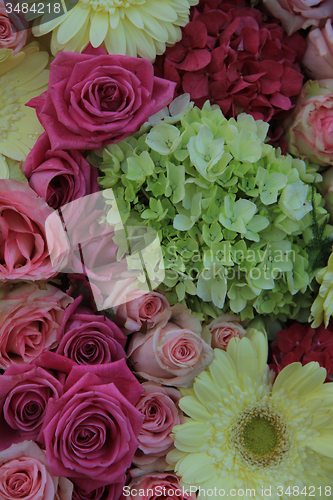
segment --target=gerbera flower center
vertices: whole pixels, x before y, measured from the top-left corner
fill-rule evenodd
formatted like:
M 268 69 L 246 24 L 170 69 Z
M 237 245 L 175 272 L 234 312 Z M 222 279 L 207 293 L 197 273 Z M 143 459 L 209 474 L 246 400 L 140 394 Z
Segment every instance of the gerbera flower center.
M 25 116 L 20 110 L 20 105 L 16 102 L 18 98 L 17 94 L 10 83 L 10 79 L 8 74 L 1 77 L 0 80 L 0 141 L 6 140 L 8 132 L 12 131 L 16 131 L 18 127 L 16 126 L 15 122 Z
M 243 411 L 233 424 L 230 435 L 232 444 L 245 462 L 249 465 L 259 467 L 265 467 L 280 464 L 288 454 L 290 450 L 291 436 L 291 432 L 283 415 L 276 410 L 273 405 L 263 404 L 259 403 Z

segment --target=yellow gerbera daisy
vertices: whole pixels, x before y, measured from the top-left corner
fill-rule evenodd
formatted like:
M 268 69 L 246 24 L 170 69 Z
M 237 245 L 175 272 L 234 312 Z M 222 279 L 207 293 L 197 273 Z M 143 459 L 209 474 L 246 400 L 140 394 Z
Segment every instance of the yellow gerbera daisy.
M 64 0 L 60 0 L 66 13 L 61 16 L 46 14 L 35 22 L 33 32 L 36 37 L 41 36 L 53 30 L 51 42 L 51 52 L 55 55 L 62 50 L 76 52 L 82 52 L 90 41 L 93 47 L 103 46 L 109 54 L 116 54 L 132 56 L 139 56 L 153 60 L 159 54 L 163 54 L 167 45 L 174 45 L 181 37 L 181 26 L 187 25 L 190 6 L 198 4 L 198 0 L 79 0 L 71 10 L 67 12 Z
M 0 154 L 18 161 L 24 160 L 34 145 L 38 137 L 44 130 L 38 120 L 34 109 L 24 106 L 29 100 L 41 94 L 47 87 L 50 72 L 44 68 L 48 65 L 49 59 L 47 52 L 39 52 L 39 47 L 36 42 L 28 45 L 15 55 L 11 49 L 0 49 Z
M 17 180 L 23 182 L 28 182 L 23 172 L 22 163 L 5 157 L 0 153 L 0 179 L 12 179 Z
M 311 311 L 312 327 L 315 328 L 319 327 L 324 320 L 326 328 L 333 313 L 333 252 L 329 258 L 327 266 L 318 272 L 316 279 L 321 285 L 317 296 L 312 306 Z
M 303 367 L 300 363 L 293 363 L 283 369 L 272 385 L 272 373 L 266 364 L 268 345 L 263 333 L 255 330 L 248 337 L 231 339 L 226 352 L 216 349 L 214 362 L 195 379 L 193 388 L 182 390 L 184 396 L 180 401 L 180 408 L 190 417 L 187 422 L 173 428 L 176 449 L 168 454 L 167 461 L 175 466 L 175 472 L 181 476 L 185 487 L 196 486 L 201 488 L 199 498 L 205 499 L 226 496 L 247 500 L 250 496 L 262 498 L 268 497 L 272 500 L 296 498 L 306 498 L 313 491 L 315 498 L 331 498 L 333 482 L 333 383 L 323 384 L 327 371 L 314 361 Z

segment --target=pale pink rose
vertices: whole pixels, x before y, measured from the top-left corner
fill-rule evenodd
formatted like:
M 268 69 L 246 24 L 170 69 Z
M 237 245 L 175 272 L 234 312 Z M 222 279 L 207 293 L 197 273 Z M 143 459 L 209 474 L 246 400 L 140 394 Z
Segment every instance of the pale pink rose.
M 43 199 L 39 198 L 35 192 L 25 183 L 9 179 L 0 179 L 0 215 L 1 221 L 0 244 L 0 281 L 17 280 L 32 281 L 49 279 L 57 274 L 66 258 L 66 252 L 59 250 L 63 247 L 67 248 L 63 233 L 59 233 L 58 219 L 54 219 L 49 226 L 49 231 L 53 238 L 47 242 L 46 237 L 46 219 L 54 212 Z M 51 261 L 50 254 L 54 252 L 59 257 Z
M 127 486 L 124 489 L 124 496 L 130 500 L 157 500 L 161 499 L 176 500 L 195 500 L 197 497 L 195 493 L 188 493 L 183 494 L 183 490 L 180 482 L 180 478 L 174 474 L 170 473 L 155 473 L 145 475 L 134 480 Z
M 14 444 L 9 448 L 0 453 L 0 496 L 1 500 L 14 500 L 18 499 L 22 500 L 71 500 L 73 486 L 65 477 L 60 478 L 53 475 L 50 469 L 45 453 L 33 441 L 25 441 L 18 444 Z
M 325 208 L 328 212 L 330 215 L 330 219 L 332 224 L 333 218 L 333 166 L 332 166 L 322 174 L 323 178 L 323 180 L 320 184 L 320 188 L 321 192 L 322 195 L 325 200 Z
M 28 24 L 25 19 L 23 14 L 12 11 L 9 19 L 4 1 L 0 0 L 0 49 L 12 49 L 15 54 L 19 52 L 26 43 L 27 39 L 28 31 Z
M 139 377 L 166 385 L 181 387 L 189 387 L 193 379 L 213 361 L 213 350 L 200 336 L 202 329 L 199 320 L 183 306 L 178 304 L 167 309 L 162 313 L 155 327 L 146 334 L 134 333 L 131 339 L 128 349 L 128 354 L 134 370 Z
M 289 35 L 290 35 L 302 28 L 305 29 L 311 26 L 319 26 L 328 18 L 333 16 L 333 4 L 332 0 L 263 0 L 263 2 L 273 16 L 280 20 L 283 27 Z
M 333 79 L 326 79 L 315 81 L 309 80 L 303 87 L 299 100 L 292 114 L 285 123 L 287 147 L 288 152 L 297 157 L 308 159 L 312 162 L 322 166 L 333 164 Z
M 126 302 L 114 308 L 115 316 L 115 321 L 118 326 L 123 329 L 124 334 L 128 334 L 139 331 L 142 327 L 146 330 L 148 330 L 154 326 L 159 316 L 164 310 L 170 306 L 166 298 L 161 294 L 157 292 L 150 292 L 148 293 L 128 302 Z
M 327 19 L 325 26 L 321 29 L 317 28 L 309 32 L 307 39 L 307 49 L 302 62 L 306 68 L 306 72 L 310 78 L 315 79 L 333 78 L 333 32 L 332 19 Z
M 22 364 L 29 363 L 46 350 L 56 346 L 57 333 L 62 321 L 63 314 L 66 307 L 73 299 L 57 288 L 49 284 L 44 284 L 40 289 L 37 283 L 22 283 L 10 287 L 6 287 L 2 289 L 3 296 L 0 302 L 0 367 L 5 369 L 12 364 Z
M 212 348 L 218 348 L 224 350 L 226 350 L 228 344 L 231 338 L 235 337 L 242 338 L 246 335 L 246 331 L 239 322 L 238 316 L 232 315 L 222 315 L 217 318 L 207 325 L 207 327 L 210 332 L 212 336 L 211 340 L 211 344 Z
M 179 390 L 169 387 L 163 387 L 155 383 L 147 382 L 142 384 L 144 391 L 135 407 L 144 415 L 144 419 L 140 433 L 138 437 L 139 445 L 138 449 L 133 459 L 134 464 L 148 472 L 157 471 L 159 466 L 162 465 L 161 471 L 164 471 L 167 464 L 165 460 L 159 460 L 167 455 L 166 454 L 174 448 L 173 441 L 171 436 L 172 428 L 176 425 L 184 423 L 184 417 L 182 412 L 178 406 L 178 401 L 182 396 Z

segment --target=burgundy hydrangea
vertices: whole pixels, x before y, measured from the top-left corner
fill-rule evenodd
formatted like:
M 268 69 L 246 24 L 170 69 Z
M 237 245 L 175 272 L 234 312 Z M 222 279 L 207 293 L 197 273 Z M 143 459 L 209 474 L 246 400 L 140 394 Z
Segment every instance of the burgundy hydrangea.
M 198 6 L 192 8 L 190 21 L 183 29 L 181 41 L 166 50 L 165 54 L 157 59 L 155 66 L 156 74 L 177 83 L 175 94 L 189 93 L 196 105 L 201 107 L 208 98 L 212 104 L 218 104 L 225 116 L 229 118 L 245 111 L 255 118 L 270 121 L 273 117 L 281 119 L 293 105 L 302 88 L 303 77 L 298 64 L 306 49 L 306 44 L 302 36 L 296 33 L 288 38 L 282 28 L 275 22 L 265 23 L 263 13 L 257 9 L 251 8 L 245 0 L 201 0 Z
M 302 324 L 296 323 L 288 328 L 277 333 L 277 340 L 272 342 L 270 346 L 272 363 L 269 365 L 277 374 L 286 366 L 294 362 L 301 362 L 303 366 L 312 361 L 316 361 L 327 370 L 327 382 L 333 381 L 333 322 L 332 320 L 327 329 L 323 324 L 318 328 L 314 329 L 308 324 Z

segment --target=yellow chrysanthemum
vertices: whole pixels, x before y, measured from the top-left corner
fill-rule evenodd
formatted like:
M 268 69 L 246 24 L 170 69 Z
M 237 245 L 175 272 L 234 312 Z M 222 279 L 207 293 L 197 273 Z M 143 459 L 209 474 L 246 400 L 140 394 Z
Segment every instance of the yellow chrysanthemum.
M 49 21 L 50 15 L 45 15 L 38 20 L 32 31 L 36 37 L 41 36 L 53 30 L 51 42 L 51 52 L 55 55 L 62 50 L 76 52 L 82 52 L 90 41 L 93 47 L 103 46 L 109 54 L 117 54 L 135 57 L 140 56 L 154 61 L 156 55 L 163 54 L 167 45 L 174 45 L 181 37 L 181 27 L 187 25 L 190 6 L 198 4 L 198 0 L 79 0 L 74 7 L 67 13 L 64 0 L 59 0 L 63 3 L 65 14 Z
M 312 306 L 311 311 L 311 318 L 313 318 L 312 327 L 315 328 L 319 327 L 324 320 L 326 328 L 333 313 L 333 252 L 329 258 L 327 267 L 324 268 L 317 273 L 316 279 L 321 285 L 317 296 Z
M 48 65 L 49 57 L 46 52 L 40 52 L 37 42 L 28 45 L 15 55 L 11 49 L 0 49 L 0 154 L 18 161 L 24 160 L 32 148 L 43 129 L 37 118 L 35 110 L 25 106 L 29 100 L 41 94 L 47 87 L 50 72 L 44 68 Z
M 317 499 L 321 488 L 321 496 L 330 498 L 333 493 L 333 383 L 323 384 L 327 371 L 314 361 L 303 367 L 300 363 L 293 363 L 282 370 L 272 386 L 272 377 L 267 365 L 267 341 L 263 333 L 255 330 L 250 337 L 234 338 L 228 344 L 227 352 L 216 349 L 214 362 L 195 379 L 193 388 L 182 390 L 184 396 L 180 401 L 180 408 L 190 417 L 187 422 L 173 428 L 176 449 L 167 455 L 168 462 L 175 466 L 175 472 L 181 476 L 184 487 L 196 486 L 201 488 L 199 499 L 220 498 L 225 490 L 225 496 L 248 500 L 249 496 L 263 498 L 264 489 L 271 500 L 297 498 L 306 498 L 313 490 Z

